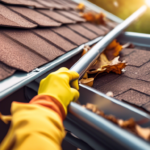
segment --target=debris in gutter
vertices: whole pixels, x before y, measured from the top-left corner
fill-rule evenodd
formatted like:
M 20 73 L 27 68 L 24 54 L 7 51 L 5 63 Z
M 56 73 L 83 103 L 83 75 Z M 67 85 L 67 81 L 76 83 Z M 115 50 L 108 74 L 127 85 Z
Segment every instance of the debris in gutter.
M 150 141 L 150 128 L 144 128 L 138 125 L 134 119 L 132 118 L 131 118 L 127 120 L 125 120 L 119 119 L 112 115 L 105 115 L 105 113 L 97 108 L 97 106 L 93 104 L 89 103 L 85 104 L 87 105 L 81 105 L 85 108 L 91 111 L 100 116 L 101 116 L 106 119 L 119 126 L 122 128 L 127 130 L 135 134 L 144 139 L 148 141 Z
M 110 73 L 108 72 L 113 72 L 117 74 L 121 74 L 123 69 L 125 68 L 127 64 L 126 63 L 125 61 L 120 61 L 118 56 L 120 51 L 124 48 L 128 47 L 130 45 L 129 43 L 124 45 L 120 45 L 115 39 L 108 47 L 106 47 L 105 51 L 101 54 L 99 56 L 96 61 L 92 64 L 84 75 L 82 79 L 79 82 L 82 84 L 92 87 L 93 85 L 94 80 L 97 76 L 99 74 L 105 72 Z M 92 48 L 86 45 L 83 50 L 82 55 L 82 56 L 88 52 L 88 51 Z M 90 75 L 90 78 L 88 78 L 88 75 Z

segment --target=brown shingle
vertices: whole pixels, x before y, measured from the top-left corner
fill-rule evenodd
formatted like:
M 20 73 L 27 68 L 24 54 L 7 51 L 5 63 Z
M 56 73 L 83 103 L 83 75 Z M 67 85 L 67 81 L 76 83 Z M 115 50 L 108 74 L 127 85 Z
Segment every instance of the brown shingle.
M 14 27 L 20 26 L 18 24 L 4 17 L 5 16 L 0 15 L 0 26 L 4 26 L 9 27 L 9 26 Z
M 36 0 L 37 2 L 49 8 L 56 8 L 54 4 L 52 3 L 47 2 L 49 1 L 40 0 Z
M 150 112 L 150 102 L 149 102 L 143 106 L 143 108 Z
M 109 92 L 107 91 L 112 91 L 114 93 L 114 97 L 115 96 L 124 92 L 130 89 L 130 87 L 131 89 L 134 81 L 133 80 L 126 77 L 121 77 L 120 75 L 119 77 L 113 80 L 112 81 L 110 76 L 110 78 L 111 82 L 106 82 L 103 86 L 102 84 L 102 87 L 100 83 L 96 83 L 100 85 L 97 85 L 97 89 L 105 93 Z
M 125 61 L 129 64 L 128 65 L 136 66 L 140 66 L 144 64 L 145 63 L 150 60 L 150 51 L 135 49 L 129 49 L 129 51 L 130 51 L 134 50 L 135 51 L 131 54 L 127 56 L 122 58 L 122 59 L 127 60 Z
M 99 74 L 95 80 L 95 83 L 94 81 L 93 87 L 97 89 L 101 86 L 103 86 L 103 85 L 108 83 L 114 80 L 120 76 L 114 73 L 108 73 L 110 74 L 106 73 L 101 73 L 103 74 Z
M 68 11 L 64 11 L 58 10 L 57 12 L 75 21 L 80 22 L 85 22 L 85 19 L 82 18 L 73 14 Z
M 150 95 L 150 84 L 148 82 L 140 81 L 142 80 L 131 79 L 127 77 L 125 77 L 121 75 L 119 77 L 115 79 L 110 82 L 106 83 L 102 86 L 101 86 L 99 82 L 99 84 L 96 88 L 101 91 L 105 93 L 109 92 L 107 91 L 111 91 L 115 94 L 113 95 L 116 96 L 125 92 L 130 89 L 133 89 L 140 92 L 145 93 L 145 94 Z
M 4 63 L 14 68 L 28 72 L 39 66 L 44 64 L 48 62 L 48 61 L 35 53 L 24 47 L 18 44 L 7 37 L 5 35 L 1 34 L 0 35 L 0 43 L 1 47 L 0 54 L 0 60 Z M 7 77 L 7 74 L 6 75 Z
M 27 20 L 15 13 L 10 10 L 6 7 L 0 4 L 0 15 L 2 15 L 4 19 L 5 17 L 6 19 L 11 21 L 15 23 L 15 24 L 13 24 L 8 25 L 8 21 L 6 21 L 6 25 L 4 21 L 2 24 L 4 24 L 1 26 L 10 26 L 14 27 L 14 25 L 16 24 L 15 28 L 16 27 L 25 28 L 35 28 L 37 25 Z
M 17 71 L 13 68 L 12 68 L 1 62 L 0 63 L 0 81 L 3 80 L 3 79 L 8 77 L 12 75 L 13 74 L 15 73 L 13 72 Z
M 65 24 L 75 23 L 76 22 L 72 20 L 67 18 L 64 16 L 58 13 L 57 12 L 57 11 L 44 10 L 40 10 L 38 11 L 50 17 L 55 20 L 64 24 Z
M 121 60 L 125 60 L 123 59 L 129 55 L 134 52 L 134 49 L 131 49 L 127 48 L 125 49 L 124 49 L 120 52 Z
M 0 52 L 0 60 L 11 68 L 12 67 L 16 69 L 21 70 L 28 72 L 48 62 L 53 60 L 58 57 L 82 44 L 86 43 L 90 40 L 94 39 L 98 36 L 100 31 L 100 36 L 102 33 L 100 27 L 95 27 L 93 24 L 90 29 L 76 22 L 86 22 L 79 14 L 76 10 L 77 3 L 67 0 L 5 0 L 0 0 L 0 26 L 9 28 L 8 30 L 4 29 L 0 29 L 1 33 L 0 36 L 1 40 L 0 42 L 2 50 Z M 9 75 L 4 71 L 2 72 L 7 74 L 4 76 L 3 74 L 3 79 Z M 30 29 L 31 30 L 23 30 L 18 28 Z M 51 27 L 53 26 L 56 28 L 43 28 L 46 27 Z M 39 29 L 32 30 L 32 28 L 37 28 Z M 105 28 L 101 29 L 107 32 Z M 3 70 L 2 68 L 0 65 L 0 69 Z M 11 28 L 17 28 L 16 30 Z M 60 27 L 58 26 L 63 25 Z
M 28 6 L 34 7 L 37 8 L 48 8 L 34 1 L 30 0 L 0 0 L 3 2 L 7 4 L 17 5 Z
M 80 34 L 85 37 L 91 40 L 92 40 L 97 37 L 99 37 L 97 35 L 90 31 L 86 29 L 79 24 L 75 24 L 73 25 L 68 25 L 69 29 L 70 28 L 79 34 Z
M 113 22 L 109 20 L 109 21 L 106 22 L 107 26 L 111 29 L 115 28 L 118 24 L 118 23 Z
M 9 8 L 22 15 L 26 17 L 32 21 L 36 23 L 40 26 L 47 27 L 56 26 L 60 26 L 61 24 L 43 15 L 36 11 L 29 8 L 13 7 L 9 7 Z
M 70 41 L 78 45 L 80 45 L 84 43 L 88 42 L 88 40 L 82 37 L 68 28 L 64 26 L 57 28 L 52 28 L 53 31 L 64 37 Z
M 75 9 L 76 7 L 76 5 L 66 2 L 68 1 L 60 0 L 62 1 L 58 0 L 55 0 L 55 2 L 57 2 L 63 5 L 67 6 L 71 9 Z
M 46 0 L 49 1 L 47 2 L 53 5 L 54 7 L 54 8 L 62 10 L 68 10 L 68 7 L 64 6 L 54 2 L 55 1 L 50 0 Z
M 150 96 L 148 96 L 144 94 L 139 92 L 139 91 L 138 91 L 131 90 L 127 91 L 124 93 L 114 98 L 120 99 L 118 100 L 123 100 L 136 105 L 141 106 L 144 104 L 147 104 L 145 103 L 150 102 Z
M 98 25 L 98 27 L 107 33 L 111 30 L 110 29 L 103 25 Z
M 50 44 L 33 33 L 29 31 L 22 31 L 12 30 L 10 31 L 5 31 L 3 32 L 12 38 L 16 40 L 27 47 L 31 49 L 35 52 L 42 56 L 46 59 L 50 61 L 63 54 L 65 53 L 56 47 Z
M 97 27 L 96 25 L 86 22 L 87 23 L 84 23 L 80 24 L 89 30 L 93 31 L 94 33 L 101 36 L 106 34 L 107 33 L 103 30 Z
M 139 78 L 149 73 L 150 72 L 150 68 L 149 65 L 150 67 L 150 62 L 148 62 L 146 63 L 140 67 L 130 66 L 128 66 L 125 68 L 126 72 L 125 71 L 124 75 L 129 77 L 132 78 Z
M 148 82 L 143 81 L 139 80 L 134 80 L 136 81 L 132 80 L 134 81 L 132 87 L 133 89 L 139 91 L 148 95 L 150 95 L 150 83 Z
M 138 79 L 150 82 L 150 73 L 139 77 L 138 78 Z
M 61 37 L 59 35 L 48 29 L 42 29 L 44 30 L 36 29 L 34 30 L 33 31 L 38 34 L 44 38 L 45 38 L 53 43 L 59 47 L 61 47 L 63 50 L 68 51 L 69 51 L 77 47 L 78 46 L 74 45 Z
M 60 1 L 51 0 L 47 0 L 54 3 L 55 4 L 62 6 L 65 10 L 69 10 L 70 9 L 67 5 L 63 5 Z

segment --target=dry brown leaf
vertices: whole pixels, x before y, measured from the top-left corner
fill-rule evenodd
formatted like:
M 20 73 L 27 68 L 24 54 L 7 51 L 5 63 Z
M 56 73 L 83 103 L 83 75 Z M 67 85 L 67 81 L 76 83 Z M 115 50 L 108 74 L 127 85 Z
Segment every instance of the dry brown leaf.
M 92 74 L 99 72 L 101 73 L 105 71 L 106 72 L 108 73 L 111 72 L 111 71 L 117 73 L 115 74 L 120 74 L 122 73 L 121 70 L 126 67 L 126 63 L 123 61 L 124 62 L 119 61 L 119 56 L 115 58 L 111 61 L 108 61 L 108 60 L 105 54 L 103 53 L 102 53 L 95 63 L 89 68 L 89 72 L 88 70 L 87 73 Z
M 90 23 L 101 24 L 105 24 L 106 20 L 105 18 L 105 14 L 101 13 L 98 13 L 90 11 L 91 12 L 80 13 L 81 16 L 87 21 L 92 22 Z
M 121 47 L 123 46 L 119 44 L 116 40 L 116 39 L 112 41 L 106 48 L 104 52 L 104 53 L 108 59 L 109 60 L 111 60 L 118 56 L 120 51 L 121 51 L 123 47 Z
M 115 72 L 117 74 L 121 74 L 122 73 L 122 69 L 126 67 L 126 65 L 127 65 L 125 61 L 121 62 L 120 60 L 119 62 L 119 56 L 115 58 L 111 61 L 110 60 L 110 64 L 102 67 L 102 69 L 107 69 L 105 70 L 107 73 L 111 72 Z
M 86 6 L 82 3 L 79 3 L 77 7 L 75 8 L 80 11 L 84 11 L 85 7 Z
M 89 71 L 87 71 L 87 73 L 92 74 L 94 74 L 98 72 L 103 72 L 106 70 L 101 67 L 105 66 L 109 64 L 109 62 L 104 53 L 102 53 L 98 58 L 89 69 Z
M 93 86 L 94 78 L 88 78 L 86 79 L 82 79 L 78 82 L 80 83 L 91 87 Z

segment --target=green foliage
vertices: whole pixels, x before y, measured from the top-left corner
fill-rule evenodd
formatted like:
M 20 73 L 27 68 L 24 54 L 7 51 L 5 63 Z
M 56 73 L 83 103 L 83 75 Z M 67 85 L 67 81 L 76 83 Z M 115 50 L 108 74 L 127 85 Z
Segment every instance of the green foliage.
M 145 0 L 88 0 L 95 4 L 108 11 L 121 18 L 122 19 L 126 19 L 128 17 L 139 8 L 144 4 L 145 4 Z M 127 29 L 127 31 L 137 32 L 146 33 L 150 34 L 150 7 L 146 12 L 145 14 L 144 14 Z M 113 4 L 116 2 L 118 3 L 118 7 L 117 7 Z

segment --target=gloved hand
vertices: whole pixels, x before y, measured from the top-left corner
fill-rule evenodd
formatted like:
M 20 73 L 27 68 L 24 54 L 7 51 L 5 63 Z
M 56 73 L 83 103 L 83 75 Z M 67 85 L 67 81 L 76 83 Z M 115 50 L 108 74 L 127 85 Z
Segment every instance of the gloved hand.
M 45 78 L 42 80 L 41 80 L 38 92 L 38 95 L 48 95 L 55 98 L 56 99 L 61 103 L 65 111 L 65 114 L 67 114 L 67 107 L 71 101 L 75 101 L 78 100 L 79 96 L 79 91 L 78 93 L 79 87 L 78 82 L 79 74 L 77 72 L 68 70 L 67 68 L 60 68 L 60 69 L 55 72 L 54 72 L 50 74 Z M 71 83 L 71 88 L 70 86 Z

